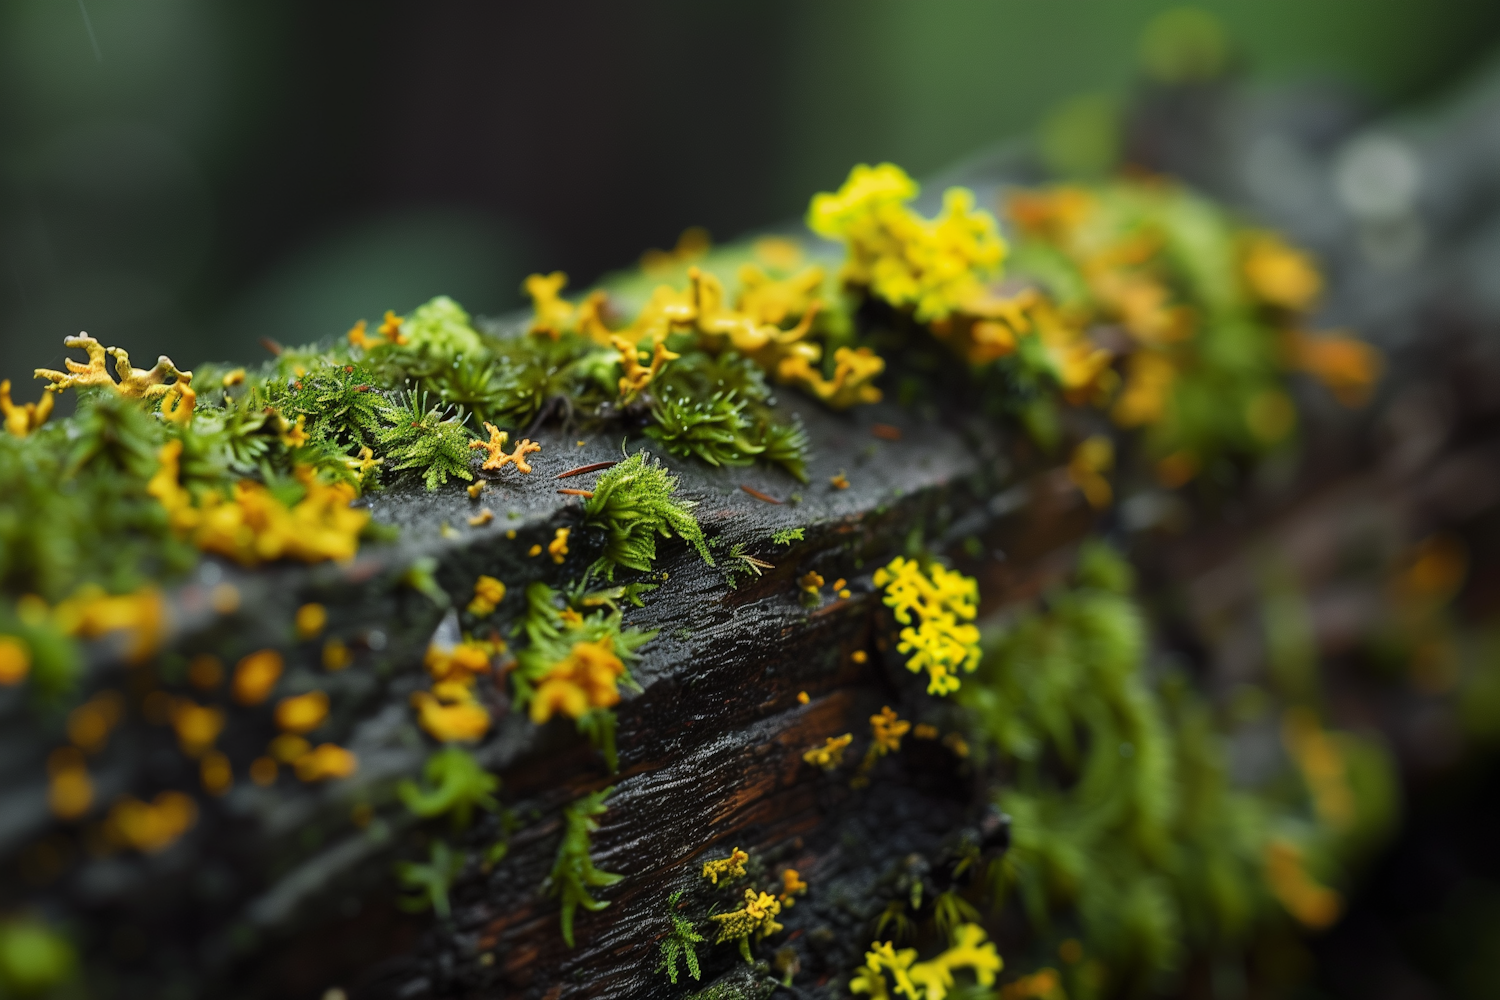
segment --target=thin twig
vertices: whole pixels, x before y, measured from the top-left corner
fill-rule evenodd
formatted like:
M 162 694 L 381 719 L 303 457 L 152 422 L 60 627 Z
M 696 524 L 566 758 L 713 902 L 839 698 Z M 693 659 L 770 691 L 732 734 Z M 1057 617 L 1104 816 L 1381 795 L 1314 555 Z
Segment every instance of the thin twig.
M 557 479 L 570 477 L 608 468 L 618 464 L 618 461 L 602 461 L 578 467 L 558 474 L 553 478 Z
M 560 494 L 578 496 L 586 498 L 591 498 L 595 495 L 593 491 L 576 489 L 569 489 L 565 488 L 556 490 Z
M 784 502 L 746 485 L 742 485 L 740 488 L 746 493 L 758 499 L 771 504 L 780 505 Z

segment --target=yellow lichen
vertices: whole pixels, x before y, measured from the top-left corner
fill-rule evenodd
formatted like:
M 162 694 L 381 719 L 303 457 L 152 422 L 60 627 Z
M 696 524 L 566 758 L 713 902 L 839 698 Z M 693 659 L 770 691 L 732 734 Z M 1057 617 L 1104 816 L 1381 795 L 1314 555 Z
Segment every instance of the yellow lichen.
M 1320 819 L 1333 830 L 1342 832 L 1351 828 L 1356 818 L 1356 801 L 1350 784 L 1343 752 L 1337 737 L 1324 730 L 1311 709 L 1299 706 L 1287 709 L 1283 717 L 1282 732 L 1283 745 L 1300 770 L 1313 800 L 1314 808 Z
M 116 844 L 147 853 L 156 853 L 168 847 L 196 823 L 198 813 L 196 804 L 190 796 L 178 791 L 162 791 L 150 804 L 129 796 L 119 801 L 111 809 L 105 824 L 106 834 Z
M 72 596 L 59 603 L 52 613 L 54 623 L 65 634 L 95 639 L 112 632 L 124 632 L 129 636 L 124 653 L 128 663 L 141 663 L 153 655 L 159 646 L 166 628 L 166 605 L 159 591 L 150 586 L 130 594 L 109 595 L 96 585 L 84 585 Z
M 639 360 L 639 351 L 635 344 L 619 336 L 611 336 L 610 343 L 620 354 L 624 373 L 618 381 L 619 394 L 623 401 L 631 401 L 648 387 L 667 362 L 679 358 L 680 354 L 668 351 L 664 343 L 656 342 L 649 365 L 642 365 Z
M 853 740 L 852 734 L 847 733 L 841 736 L 826 738 L 824 746 L 814 747 L 804 752 L 802 756 L 804 761 L 825 771 L 833 771 L 842 764 L 844 752 Z
M 321 634 L 327 623 L 327 612 L 325 607 L 318 603 L 307 603 L 300 606 L 294 616 L 294 625 L 299 639 L 305 640 L 315 638 Z
M 1313 304 L 1322 288 L 1322 278 L 1312 260 L 1304 253 L 1289 246 L 1272 234 L 1258 233 L 1246 240 L 1241 266 L 1247 286 L 1254 296 L 1266 304 L 1293 311 L 1303 311 Z
M 178 738 L 180 748 L 185 755 L 196 758 L 212 747 L 224 727 L 226 721 L 224 710 L 213 706 L 201 706 L 186 698 L 172 700 L 169 718 Z
M 476 581 L 472 598 L 467 607 L 469 613 L 478 617 L 485 617 L 492 613 L 505 596 L 506 590 L 505 584 L 496 578 L 486 575 L 480 575 Z
M 899 719 L 896 712 L 886 705 L 879 713 L 870 717 L 873 741 L 873 746 L 878 747 L 881 754 L 899 751 L 901 738 L 911 729 L 911 722 Z
M 353 654 L 344 641 L 336 637 L 330 637 L 324 642 L 322 650 L 321 661 L 326 670 L 335 672 L 346 668 L 353 662 Z
M 469 443 L 470 450 L 483 449 L 488 453 L 481 469 L 488 471 L 497 471 L 502 469 L 508 464 L 514 464 L 519 472 L 529 474 L 533 467 L 525 461 L 525 456 L 542 450 L 541 445 L 523 438 L 508 455 L 505 450 L 509 437 L 508 433 L 501 430 L 494 425 L 487 422 L 483 424 L 490 436 L 488 440 L 476 440 Z
M 952 188 L 945 192 L 943 210 L 937 218 L 928 221 L 905 204 L 918 194 L 918 185 L 897 166 L 887 163 L 875 167 L 857 165 L 839 192 L 815 195 L 806 218 L 810 229 L 822 236 L 844 242 L 849 254 L 841 276 L 846 283 L 868 287 L 875 295 L 897 307 L 910 307 L 920 322 L 943 319 L 983 295 L 985 283 L 998 275 L 1006 250 L 993 215 L 974 208 L 974 195 L 966 189 Z
M 581 641 L 574 643 L 566 657 L 552 666 L 537 684 L 530 706 L 531 721 L 539 724 L 546 721 L 559 711 L 575 719 L 594 708 L 606 708 L 619 703 L 618 680 L 624 673 L 624 664 L 614 651 L 612 636 L 605 636 L 596 641 Z
M 568 542 L 571 528 L 563 527 L 555 530 L 554 538 L 548 545 L 547 550 L 554 563 L 559 565 L 563 563 L 568 553 Z
M 30 672 L 32 662 L 29 648 L 22 639 L 9 635 L 0 635 L 0 685 L 13 686 L 22 683 Z
M 127 352 L 119 348 L 107 348 L 86 333 L 75 337 L 64 338 L 65 347 L 85 349 L 89 359 L 85 365 L 65 358 L 66 372 L 40 368 L 34 370 L 35 377 L 46 379 L 57 389 L 87 387 L 112 389 L 127 397 L 151 399 L 164 395 L 170 390 L 165 378 L 172 377 L 183 383 L 191 382 L 192 373 L 178 370 L 167 357 L 161 356 L 152 369 L 137 369 L 132 366 Z M 115 373 L 119 378 L 118 384 L 106 369 L 106 356 L 113 356 Z
M 216 491 L 205 492 L 198 502 L 178 482 L 182 442 L 176 439 L 163 445 L 158 453 L 159 469 L 146 486 L 149 493 L 163 503 L 175 532 L 190 539 L 200 550 L 222 554 L 248 566 L 287 557 L 307 562 L 352 559 L 358 550 L 358 538 L 370 519 L 370 513 L 349 506 L 356 497 L 354 489 L 346 483 L 326 484 L 319 481 L 311 468 L 298 466 L 293 473 L 305 490 L 303 498 L 290 508 L 274 496 L 264 485 L 245 479 L 235 484 L 232 499 Z
M 488 730 L 491 720 L 488 710 L 474 698 L 466 686 L 450 683 L 435 686 L 433 692 L 421 691 L 411 695 L 411 703 L 418 710 L 418 722 L 428 734 L 442 742 L 479 740 Z
M 748 853 L 736 847 L 732 850 L 731 855 L 727 858 L 706 862 L 702 866 L 701 877 L 708 879 L 717 887 L 720 878 L 729 879 L 746 876 L 745 864 L 749 859 Z
M 45 423 L 53 409 L 56 393 L 50 389 L 44 391 L 40 400 L 35 403 L 14 404 L 11 395 L 11 383 L 8 379 L 0 382 L 0 414 L 3 414 L 5 426 L 9 433 L 17 437 L 25 437 Z
M 49 779 L 48 796 L 49 807 L 54 816 L 63 820 L 77 819 L 87 812 L 93 801 L 93 785 L 85 764 L 83 753 L 75 747 L 68 746 L 57 749 L 49 755 L 47 765 Z
M 240 660 L 237 664 L 231 687 L 233 698 L 242 705 L 251 706 L 261 704 L 267 699 L 281 675 L 284 664 L 281 654 L 275 650 L 265 649 L 250 654 Z
M 788 868 L 782 872 L 782 891 L 777 897 L 784 907 L 792 907 L 795 902 L 794 896 L 805 895 L 809 888 L 809 884 L 802 880 L 799 872 L 794 869 Z
M 524 289 L 533 300 L 534 316 L 528 330 L 531 334 L 544 335 L 556 340 L 572 328 L 576 307 L 561 297 L 560 292 L 567 282 L 567 276 L 562 272 L 554 272 L 549 275 L 533 274 L 525 278 Z
M 304 782 L 314 782 L 347 777 L 355 772 L 358 766 L 357 756 L 349 750 L 331 743 L 324 743 L 302 755 L 292 762 L 297 777 Z
M 1275 896 L 1293 917 L 1308 928 L 1319 930 L 1331 926 L 1342 912 L 1343 900 L 1338 892 L 1317 882 L 1305 869 L 1302 849 L 1288 840 L 1272 839 L 1266 846 L 1264 859 L 1267 883 Z
M 1328 334 L 1314 337 L 1291 331 L 1285 345 L 1285 356 L 1293 368 L 1311 374 L 1321 381 L 1344 406 L 1356 408 L 1367 402 L 1383 367 L 1382 355 L 1375 347 L 1349 337 Z
M 278 727 L 284 731 L 299 734 L 307 733 L 321 725 L 329 711 L 329 699 L 326 693 L 316 690 L 299 695 L 283 698 L 278 704 L 275 711 L 275 720 Z
M 1096 509 L 1102 509 L 1110 504 L 1113 496 L 1111 486 L 1105 475 L 1114 465 L 1114 450 L 1112 441 L 1104 435 L 1094 435 L 1081 442 L 1075 449 L 1068 466 L 1068 478 L 1077 486 L 1089 504 Z
M 715 914 L 710 917 L 719 924 L 719 933 L 714 942 L 738 941 L 742 955 L 749 961 L 749 941 L 752 936 L 762 939 L 781 930 L 783 926 L 774 919 L 782 909 L 780 900 L 768 893 L 746 888 L 744 904 L 740 909 L 726 913 Z
M 468 641 L 446 648 L 433 644 L 429 645 L 424 658 L 424 664 L 435 682 L 458 681 L 468 684 L 476 677 L 490 672 L 492 655 L 504 648 L 503 643 L 498 646 L 485 642 Z
M 916 949 L 895 950 L 891 942 L 872 944 L 850 985 L 850 993 L 864 993 L 878 1000 L 893 996 L 883 976 L 890 972 L 894 986 L 894 994 L 912 1000 L 944 1000 L 955 985 L 954 970 L 969 969 L 980 987 L 991 987 L 1004 963 L 980 926 L 966 922 L 953 930 L 949 948 L 930 961 L 916 962 Z
M 977 612 L 978 592 L 977 581 L 935 563 L 926 575 L 915 561 L 897 556 L 889 565 L 876 571 L 872 581 L 885 589 L 884 603 L 891 608 L 897 621 L 906 626 L 900 633 L 898 651 L 912 654 L 905 665 L 913 673 L 926 669 L 929 675 L 928 694 L 943 695 L 956 691 L 961 684 L 957 675 L 960 668 L 970 673 L 977 668 L 980 656 L 978 628 L 971 624 Z

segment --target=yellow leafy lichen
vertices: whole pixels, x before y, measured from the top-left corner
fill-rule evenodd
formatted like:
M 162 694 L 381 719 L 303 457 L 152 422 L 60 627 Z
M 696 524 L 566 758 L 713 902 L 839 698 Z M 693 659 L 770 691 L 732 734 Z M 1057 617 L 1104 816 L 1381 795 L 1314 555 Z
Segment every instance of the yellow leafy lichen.
M 1313 337 L 1294 330 L 1288 334 L 1284 349 L 1285 358 L 1292 368 L 1311 374 L 1325 385 L 1344 406 L 1356 408 L 1367 402 L 1383 367 L 1382 355 L 1376 348 L 1350 337 L 1329 334 Z
M 745 863 L 750 859 L 748 853 L 736 847 L 732 850 L 731 855 L 727 858 L 706 862 L 702 865 L 701 877 L 709 879 L 714 885 L 718 885 L 720 878 L 728 879 L 742 877 L 746 875 Z
M 719 933 L 714 942 L 736 941 L 739 945 L 741 953 L 749 962 L 749 942 L 751 937 L 762 939 L 781 930 L 783 926 L 774 919 L 782 909 L 780 900 L 768 893 L 746 888 L 743 907 L 734 911 L 712 915 L 711 919 L 719 923 Z
M 978 628 L 971 624 L 977 612 L 978 588 L 974 579 L 934 563 L 926 575 L 915 561 L 897 557 L 889 565 L 876 571 L 873 578 L 875 585 L 885 588 L 884 603 L 891 608 L 897 621 L 905 626 L 900 633 L 898 651 L 912 654 L 905 665 L 913 673 L 926 669 L 929 675 L 928 694 L 945 695 L 958 689 L 960 682 L 957 674 L 960 669 L 971 672 L 977 668 L 980 656 Z
M 121 632 L 128 636 L 124 654 L 129 663 L 140 663 L 149 658 L 159 647 L 167 625 L 167 609 L 161 593 L 151 586 L 129 594 L 109 595 L 96 585 L 84 585 L 73 595 L 59 603 L 52 612 L 53 621 L 61 631 L 68 635 L 96 639 L 110 633 Z M 37 599 L 38 613 L 46 614 L 45 606 Z

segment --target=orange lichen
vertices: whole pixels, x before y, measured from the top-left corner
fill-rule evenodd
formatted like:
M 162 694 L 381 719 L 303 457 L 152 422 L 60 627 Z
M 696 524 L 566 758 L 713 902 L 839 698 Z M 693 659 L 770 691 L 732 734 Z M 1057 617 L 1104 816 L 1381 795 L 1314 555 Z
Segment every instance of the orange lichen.
M 443 742 L 479 740 L 488 730 L 491 720 L 488 710 L 475 699 L 464 685 L 449 683 L 436 686 L 433 692 L 422 691 L 412 694 L 411 702 L 418 712 L 418 720 L 423 729 L 435 739 Z
M 542 446 L 527 439 L 522 439 L 511 454 L 505 451 L 509 438 L 508 433 L 500 430 L 494 425 L 487 422 L 483 426 L 490 435 L 489 439 L 469 441 L 470 450 L 483 449 L 488 453 L 481 469 L 488 471 L 498 471 L 508 464 L 513 464 L 520 473 L 529 474 L 533 467 L 525 461 L 525 455 L 542 451 Z
M 8 379 L 0 382 L 0 414 L 3 414 L 5 427 L 10 434 L 17 437 L 25 437 L 45 423 L 53 409 L 56 393 L 50 390 L 44 391 L 40 400 L 35 403 L 14 404 L 11 395 L 11 383 Z
M 638 349 L 634 343 L 620 336 L 610 336 L 610 343 L 620 354 L 624 373 L 618 381 L 619 396 L 626 401 L 632 400 L 648 387 L 667 362 L 680 358 L 680 354 L 669 351 L 661 341 L 654 345 L 649 365 L 642 365 L 639 360 Z
M 32 663 L 30 649 L 21 638 L 9 635 L 0 635 L 0 685 L 14 686 L 23 682 L 30 672 Z
M 327 612 L 325 607 L 318 603 L 306 603 L 299 607 L 294 618 L 294 623 L 298 638 L 305 640 L 315 638 L 321 634 L 327 623 Z
M 1343 405 L 1352 408 L 1363 406 L 1367 402 L 1382 371 L 1383 361 L 1381 353 L 1370 345 L 1351 337 L 1326 334 L 1314 337 L 1291 330 L 1285 344 L 1285 354 L 1290 365 L 1295 369 L 1307 372 L 1321 381 Z
M 1267 844 L 1264 859 L 1267 882 L 1272 892 L 1292 916 L 1305 926 L 1315 930 L 1327 928 L 1336 922 L 1342 911 L 1343 900 L 1338 892 L 1317 882 L 1305 869 L 1302 849 L 1288 840 L 1274 839 Z
M 424 664 L 435 682 L 456 681 L 470 683 L 474 677 L 490 673 L 492 656 L 504 648 L 503 644 L 496 646 L 488 643 L 474 642 L 462 642 L 447 649 L 431 643 L 424 657 Z
M 472 598 L 467 607 L 469 613 L 478 617 L 485 617 L 492 613 L 505 596 L 506 590 L 505 584 L 496 578 L 486 575 L 480 575 L 475 583 Z
M 243 705 L 251 706 L 263 703 L 268 697 L 281 675 L 284 664 L 282 655 L 275 650 L 264 649 L 245 656 L 237 664 L 232 683 L 232 694 L 236 701 Z
M 470 527 L 483 527 L 493 522 L 495 516 L 492 510 L 484 508 L 476 515 L 468 519 L 468 523 Z
M 533 300 L 534 316 L 528 330 L 531 334 L 544 335 L 556 340 L 573 327 L 575 307 L 560 296 L 560 292 L 567 282 L 567 276 L 562 272 L 554 272 L 548 275 L 532 274 L 524 280 L 524 289 Z
M 806 894 L 809 888 L 809 884 L 802 880 L 799 873 L 794 869 L 788 868 L 781 873 L 782 891 L 777 897 L 784 907 L 791 907 L 795 901 L 793 897 Z
M 198 814 L 197 805 L 191 797 L 179 791 L 163 791 L 157 795 L 151 804 L 131 797 L 123 798 L 111 808 L 105 826 L 107 835 L 116 844 L 147 853 L 157 853 L 171 845 L 196 823 Z
M 166 605 L 159 591 L 150 586 L 130 594 L 109 595 L 96 585 L 85 585 L 72 596 L 59 603 L 53 612 L 53 620 L 64 634 L 96 639 L 113 632 L 125 632 L 128 637 L 124 654 L 129 663 L 142 663 L 155 653 L 159 646 L 166 627 Z
M 554 563 L 559 565 L 563 563 L 568 552 L 568 542 L 571 529 L 565 527 L 556 529 L 553 540 L 548 545 L 547 550 Z
M 324 743 L 297 758 L 292 765 L 299 780 L 308 783 L 347 777 L 357 771 L 358 763 L 356 755 L 349 750 L 331 743 Z
M 530 713 L 533 722 L 543 723 L 559 711 L 575 719 L 594 708 L 606 708 L 619 703 L 618 681 L 625 671 L 623 661 L 614 653 L 612 636 L 607 635 L 596 641 L 581 641 L 574 643 L 567 656 L 552 666 L 538 683 L 531 702 Z
M 284 731 L 300 734 L 309 732 L 321 725 L 329 712 L 329 698 L 325 692 L 315 690 L 300 695 L 283 698 L 278 704 L 275 711 L 275 720 L 278 727 Z

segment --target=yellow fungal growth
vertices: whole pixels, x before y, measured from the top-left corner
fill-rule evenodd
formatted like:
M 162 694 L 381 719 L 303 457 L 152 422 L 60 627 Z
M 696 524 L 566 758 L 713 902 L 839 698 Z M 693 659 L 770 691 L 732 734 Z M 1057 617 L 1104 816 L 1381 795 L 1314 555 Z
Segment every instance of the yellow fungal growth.
M 236 368 L 226 373 L 221 380 L 221 386 L 226 389 L 235 386 L 243 384 L 246 377 L 246 370 L 243 368 Z
M 486 441 L 477 440 L 468 442 L 470 449 L 484 449 L 488 454 L 481 468 L 487 471 L 499 471 L 509 464 L 514 464 L 517 470 L 524 474 L 529 474 L 533 467 L 525 461 L 525 455 L 542 451 L 541 445 L 524 438 L 519 442 L 512 453 L 507 454 L 505 450 L 508 442 L 508 433 L 500 430 L 492 424 L 487 422 L 483 425 L 490 436 Z
M 631 401 L 648 387 L 667 362 L 680 358 L 680 354 L 669 351 L 663 342 L 656 342 L 649 365 L 642 365 L 639 360 L 639 352 L 636 345 L 620 336 L 610 336 L 610 343 L 620 354 L 624 375 L 617 381 L 621 400 Z
M 162 791 L 150 804 L 131 797 L 123 798 L 111 808 L 105 823 L 106 836 L 117 845 L 148 853 L 157 853 L 171 845 L 196 823 L 198 814 L 197 805 L 191 797 L 179 791 Z
M 1347 831 L 1356 820 L 1356 803 L 1349 781 L 1344 755 L 1336 737 L 1324 731 L 1312 709 L 1299 706 L 1287 709 L 1283 717 L 1282 732 L 1283 745 L 1300 770 L 1313 800 L 1314 808 L 1321 820 L 1335 831 Z
M 190 426 L 196 403 L 196 393 L 187 383 L 179 381 L 172 384 L 167 394 L 163 396 L 159 411 L 165 420 L 180 427 Z
M 1112 488 L 1105 474 L 1112 469 L 1114 462 L 1114 449 L 1112 441 L 1104 435 L 1095 435 L 1086 439 L 1076 447 L 1068 465 L 1068 477 L 1079 489 L 1091 507 L 1102 509 L 1112 502 Z
M 1355 409 L 1366 403 L 1382 371 L 1383 361 L 1381 353 L 1370 345 L 1349 337 L 1333 335 L 1308 336 L 1293 330 L 1288 336 L 1285 346 L 1285 355 L 1292 368 L 1309 373 L 1321 381 L 1343 405 Z
M 306 603 L 299 607 L 294 618 L 294 624 L 299 639 L 305 640 L 315 638 L 321 634 L 327 623 L 327 612 L 325 607 L 318 603 Z
M 568 542 L 571 529 L 565 527 L 556 529 L 554 539 L 547 545 L 547 550 L 554 563 L 559 565 L 563 563 L 568 553 Z
M 485 617 L 492 613 L 505 596 L 506 590 L 505 584 L 496 578 L 486 575 L 480 575 L 476 581 L 472 598 L 467 607 L 469 613 L 478 617 Z
M 231 687 L 233 698 L 242 705 L 252 706 L 261 704 L 269 697 L 283 670 L 284 663 L 282 655 L 275 650 L 265 649 L 250 654 L 240 660 L 236 667 Z
M 760 266 L 746 263 L 738 272 L 740 291 L 734 307 L 759 323 L 779 325 L 794 318 L 801 317 L 816 306 L 825 278 L 824 269 L 816 266 L 809 267 L 794 275 L 779 279 L 771 277 Z
M 169 718 L 178 738 L 180 748 L 185 755 L 196 758 L 212 747 L 225 725 L 225 714 L 222 709 L 210 706 L 201 706 L 186 698 L 172 700 Z
M 727 880 L 734 878 L 744 877 L 746 873 L 745 864 L 749 859 L 748 853 L 736 847 L 728 858 L 705 862 L 701 871 L 701 877 L 708 879 L 717 886 L 721 877 Z
M 23 640 L 15 636 L 7 635 L 0 635 L 0 685 L 13 686 L 22 683 L 29 674 L 32 662 L 30 650 Z
M 1292 916 L 1306 927 L 1317 930 L 1331 926 L 1341 914 L 1343 902 L 1340 893 L 1319 883 L 1305 869 L 1302 849 L 1288 840 L 1274 839 L 1267 844 L 1265 851 L 1266 880 L 1272 892 Z
M 982 296 L 986 282 L 998 276 L 1007 250 L 992 214 L 974 208 L 974 194 L 963 187 L 945 191 L 943 210 L 937 218 L 928 221 L 905 204 L 917 196 L 919 186 L 897 166 L 887 163 L 874 167 L 857 165 L 839 192 L 814 196 L 806 219 L 814 233 L 846 243 L 848 258 L 840 277 L 847 283 L 867 287 L 878 297 L 898 307 L 911 307 L 918 322 L 930 322 L 963 310 L 968 303 Z
M 335 637 L 330 637 L 324 643 L 322 650 L 321 661 L 326 670 L 335 672 L 346 668 L 353 663 L 353 655 L 347 645 L 342 639 Z
M 1323 279 L 1309 256 L 1289 246 L 1273 234 L 1257 233 L 1246 240 L 1241 266 L 1246 285 L 1255 297 L 1268 305 L 1292 311 L 1304 311 L 1312 305 L 1321 291 Z
M 809 888 L 809 884 L 802 880 L 799 873 L 794 869 L 788 868 L 781 873 L 782 891 L 777 897 L 784 907 L 792 907 L 795 902 L 794 896 L 805 895 Z
M 740 909 L 726 913 L 712 915 L 711 919 L 719 923 L 719 933 L 714 942 L 736 941 L 739 945 L 741 953 L 749 962 L 749 942 L 752 935 L 759 940 L 781 930 L 783 926 L 774 919 L 781 911 L 781 904 L 774 895 L 746 888 L 744 904 Z
M 347 777 L 351 775 L 357 770 L 358 764 L 357 756 L 349 750 L 331 743 L 324 743 L 293 760 L 293 767 L 299 780 L 308 783 Z
M 850 993 L 863 993 L 875 998 L 905 997 L 909 1000 L 944 1000 L 956 984 L 953 974 L 956 970 L 967 969 L 973 974 L 978 985 L 984 987 L 992 986 L 1004 963 L 980 926 L 966 922 L 953 930 L 949 948 L 930 961 L 916 962 L 916 949 L 895 950 L 891 942 L 872 944 L 850 985 Z M 894 989 L 893 993 L 885 980 L 885 973 L 891 974 Z
M 558 711 L 576 719 L 592 708 L 607 708 L 619 703 L 618 680 L 624 673 L 624 664 L 613 650 L 613 637 L 607 635 L 596 641 L 580 641 L 575 643 L 566 657 L 551 667 L 538 683 L 529 709 L 532 721 L 539 724 L 548 720 Z
M 435 644 L 430 645 L 424 657 L 424 664 L 435 682 L 456 681 L 468 684 L 476 677 L 490 672 L 492 655 L 505 647 L 501 645 L 498 649 L 490 644 L 472 641 L 457 644 L 447 650 Z
M 791 353 L 781 360 L 774 371 L 780 381 L 806 388 L 831 408 L 845 409 L 855 405 L 879 402 L 882 397 L 880 390 L 870 383 L 884 371 L 885 361 L 866 347 L 855 349 L 840 347 L 834 352 L 835 368 L 832 379 L 824 379 L 815 364 L 817 360 L 816 351 Z
M 159 646 L 166 627 L 166 605 L 159 591 L 149 586 L 131 594 L 109 595 L 96 585 L 84 585 L 72 596 L 59 603 L 53 611 L 53 621 L 66 634 L 94 640 L 112 632 L 122 632 L 129 636 L 124 653 L 128 663 L 141 663 L 153 655 Z
M 825 771 L 830 772 L 842 765 L 844 752 L 853 740 L 852 734 L 847 733 L 841 736 L 827 738 L 823 746 L 812 748 L 804 752 L 802 756 L 804 761 Z
M 411 695 L 411 703 L 417 710 L 419 723 L 428 734 L 440 742 L 474 741 L 483 737 L 492 722 L 487 709 L 475 699 L 467 687 L 459 683 L 449 682 L 435 686 L 433 692 L 420 691 Z
M 311 468 L 298 466 L 294 474 L 305 490 L 303 498 L 290 508 L 279 500 L 263 485 L 246 479 L 235 484 L 232 500 L 215 491 L 206 492 L 195 505 L 191 494 L 178 483 L 182 441 L 175 440 L 165 443 L 158 452 L 159 469 L 147 485 L 147 491 L 165 506 L 174 529 L 203 551 L 216 552 L 247 566 L 284 558 L 313 562 L 328 560 L 348 561 L 357 553 L 359 536 L 370 519 L 370 513 L 349 506 L 356 497 L 353 487 L 345 483 L 327 484 L 320 482 Z
M 357 456 L 345 456 L 342 461 L 347 468 L 357 475 L 362 481 L 384 463 L 384 458 L 375 459 L 371 447 L 363 446 Z
M 64 338 L 65 347 L 84 349 L 89 359 L 85 365 L 65 358 L 66 372 L 40 368 L 34 370 L 35 377 L 46 379 L 58 390 L 73 387 L 111 388 L 126 397 L 152 399 L 166 394 L 170 390 L 165 378 L 171 377 L 183 383 L 191 382 L 192 373 L 178 370 L 166 356 L 161 356 L 152 369 L 137 369 L 132 366 L 127 352 L 119 348 L 107 348 L 86 333 L 75 337 Z M 106 369 L 106 356 L 113 356 L 115 373 L 119 378 L 118 384 Z
M 971 672 L 977 668 L 980 657 L 978 628 L 971 624 L 977 613 L 978 587 L 974 579 L 934 563 L 926 575 L 915 561 L 897 557 L 888 565 L 876 571 L 872 581 L 885 589 L 884 603 L 891 608 L 897 621 L 906 626 L 900 633 L 899 652 L 912 654 L 905 665 L 913 673 L 926 669 L 929 675 L 928 694 L 946 695 L 959 688 L 958 670 Z
M 87 812 L 93 801 L 93 786 L 85 764 L 83 753 L 75 747 L 68 746 L 57 749 L 49 755 L 47 765 L 49 779 L 48 804 L 53 815 L 59 819 L 70 820 L 77 819 Z
M 50 390 L 44 391 L 40 400 L 35 403 L 14 404 L 11 395 L 11 383 L 8 379 L 0 382 L 0 412 L 3 416 L 6 429 L 12 436 L 25 437 L 44 424 L 52 411 L 55 400 L 55 392 Z
M 901 738 L 911 729 L 911 722 L 899 719 L 896 712 L 886 705 L 879 713 L 870 717 L 873 740 L 873 746 L 878 747 L 881 754 L 899 751 Z
M 384 315 L 381 326 L 377 330 L 378 335 L 388 343 L 396 345 L 406 345 L 409 341 L 409 337 L 402 332 L 404 318 L 396 314 L 392 310 L 387 310 Z
M 329 711 L 329 699 L 327 694 L 321 691 L 313 691 L 282 699 L 278 704 L 275 711 L 275 720 L 278 727 L 284 731 L 299 734 L 307 733 L 321 725 Z
M 555 340 L 573 329 L 575 307 L 559 295 L 567 282 L 567 275 L 559 271 L 549 275 L 533 274 L 524 279 L 524 289 L 533 301 L 534 317 L 527 331 L 532 334 L 547 336 Z

